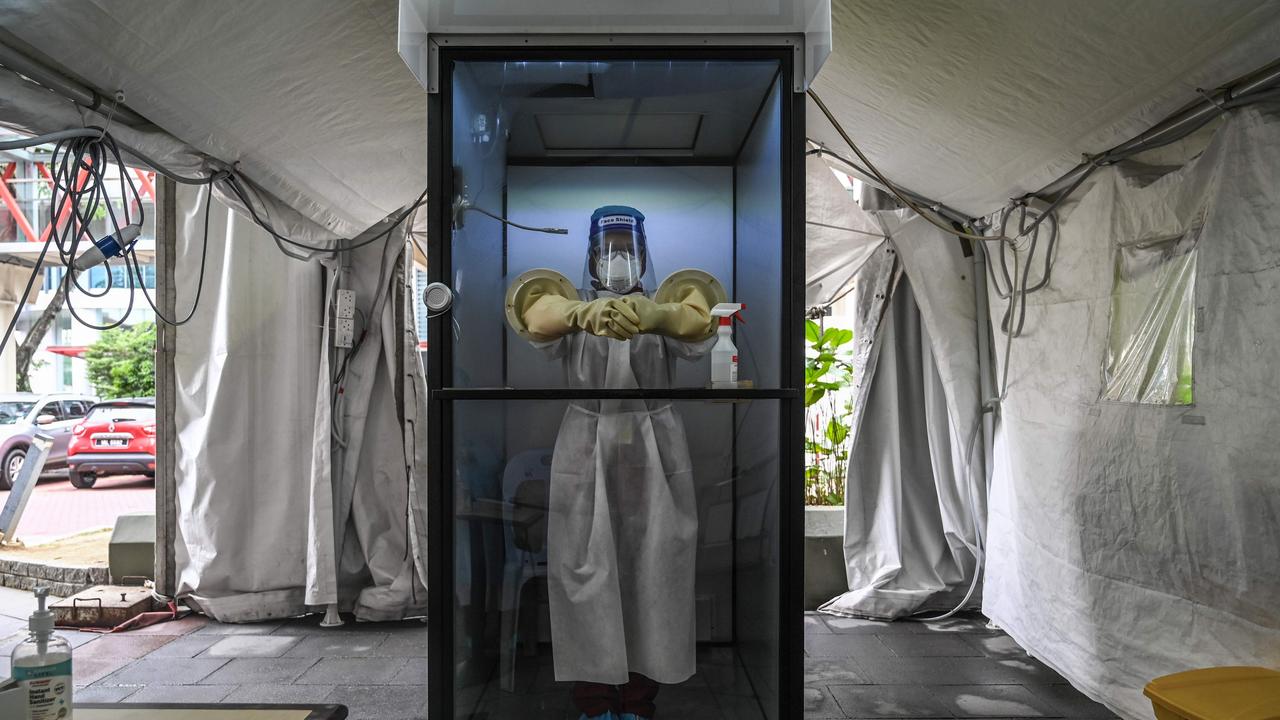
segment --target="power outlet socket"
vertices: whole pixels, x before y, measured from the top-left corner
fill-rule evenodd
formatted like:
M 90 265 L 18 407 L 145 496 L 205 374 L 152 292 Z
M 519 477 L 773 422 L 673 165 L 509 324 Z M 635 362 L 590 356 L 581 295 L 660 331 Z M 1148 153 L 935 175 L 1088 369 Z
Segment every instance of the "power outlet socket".
M 336 318 L 352 319 L 355 315 L 355 291 L 346 289 L 339 289 L 336 293 Z
M 353 345 L 354 335 L 354 320 L 351 318 L 337 318 L 334 330 L 334 343 L 335 347 L 350 349 Z

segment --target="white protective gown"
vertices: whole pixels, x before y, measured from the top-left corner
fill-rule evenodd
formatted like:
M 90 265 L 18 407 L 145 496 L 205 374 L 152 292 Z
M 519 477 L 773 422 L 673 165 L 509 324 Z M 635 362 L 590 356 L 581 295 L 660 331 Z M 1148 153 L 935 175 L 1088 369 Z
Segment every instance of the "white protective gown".
M 695 673 L 695 565 L 698 518 L 689 452 L 682 420 L 669 400 L 574 401 L 565 412 L 552 459 L 548 527 L 548 579 L 555 680 L 623 684 L 633 672 L 665 684 L 683 682 Z M 715 338 L 693 344 L 654 334 L 637 335 L 627 342 L 577 332 L 537 346 L 563 361 L 569 388 L 671 388 L 676 359 L 694 359 L 709 351 Z

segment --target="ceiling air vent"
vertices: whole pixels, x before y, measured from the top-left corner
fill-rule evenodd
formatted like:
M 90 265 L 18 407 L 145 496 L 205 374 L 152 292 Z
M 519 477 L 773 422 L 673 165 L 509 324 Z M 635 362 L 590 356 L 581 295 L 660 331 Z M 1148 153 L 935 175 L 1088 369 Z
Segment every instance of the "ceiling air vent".
M 544 113 L 536 115 L 536 123 L 547 155 L 573 156 L 618 154 L 633 155 L 693 155 L 703 117 L 701 113 L 584 113 L 564 114 Z

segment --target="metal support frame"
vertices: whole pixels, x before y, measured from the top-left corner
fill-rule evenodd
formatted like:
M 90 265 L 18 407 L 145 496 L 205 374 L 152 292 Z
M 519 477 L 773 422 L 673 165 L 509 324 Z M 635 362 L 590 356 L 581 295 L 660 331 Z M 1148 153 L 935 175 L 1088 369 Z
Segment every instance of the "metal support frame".
M 176 388 L 175 364 L 177 328 L 166 323 L 158 323 L 155 366 L 156 382 L 156 414 L 157 426 L 155 492 L 156 529 L 155 556 L 155 588 L 157 593 L 169 597 L 175 594 L 177 584 L 174 545 L 176 538 L 176 442 L 177 430 L 175 418 Z M 156 189 L 156 300 L 162 315 L 176 317 L 175 271 L 177 259 L 177 243 L 176 182 L 161 176 Z
M 16 198 L 8 187 L 8 182 L 13 179 L 17 165 L 11 162 L 0 177 L 0 199 L 9 211 L 19 228 L 29 241 L 33 242 L 37 241 L 37 235 L 20 206 Z
M 790 718 L 802 715 L 804 463 L 803 334 L 798 323 L 804 308 L 805 132 L 805 96 L 801 91 L 783 94 L 781 138 L 782 278 L 780 353 L 780 387 L 721 391 L 694 389 L 639 390 L 635 391 L 453 387 L 453 334 L 448 313 L 429 319 L 429 359 L 426 367 L 428 444 L 428 539 L 427 567 L 428 611 L 432 631 L 428 635 L 428 717 L 437 720 L 453 717 L 455 633 L 459 632 L 453 606 L 453 414 L 456 404 L 478 400 L 565 399 L 576 397 L 621 397 L 655 395 L 670 399 L 770 400 L 779 404 L 778 552 L 782 566 L 778 580 L 778 635 L 777 718 Z M 450 68 L 454 60 L 486 60 L 498 57 L 599 56 L 645 59 L 660 56 L 665 59 L 709 56 L 776 59 L 793 80 L 802 67 L 784 41 L 746 47 L 731 43 L 689 47 L 689 38 L 667 38 L 656 47 L 640 47 L 633 37 L 622 47 L 586 42 L 581 38 L 562 47 L 533 47 L 522 42 L 500 47 L 431 46 L 440 69 L 439 85 L 428 94 L 428 185 L 434 197 L 452 196 L 452 112 Z M 428 204 L 430 282 L 448 282 L 453 269 L 450 220 L 446 205 Z

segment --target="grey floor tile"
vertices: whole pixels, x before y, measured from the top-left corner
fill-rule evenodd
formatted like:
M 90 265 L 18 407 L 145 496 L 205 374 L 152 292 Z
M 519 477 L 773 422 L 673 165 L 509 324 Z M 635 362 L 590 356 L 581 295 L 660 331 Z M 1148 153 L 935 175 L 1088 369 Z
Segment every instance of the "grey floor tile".
M 999 629 L 991 626 L 987 618 L 976 612 L 959 613 L 947 619 L 934 621 L 913 621 L 909 623 L 917 633 L 949 633 L 953 632 L 976 633 L 1000 633 Z
M 804 715 L 805 719 L 845 718 L 846 716 L 828 690 L 822 687 L 805 687 L 803 691 Z
M 223 623 L 211 621 L 193 632 L 199 635 L 264 635 L 271 634 L 286 624 L 282 621 L 270 621 L 250 623 Z
M 1009 684 L 1025 684 L 1029 683 L 1052 684 L 1063 682 L 1060 676 L 1041 664 L 1031 660 L 1018 660 L 977 657 L 923 657 L 895 658 L 888 659 L 856 659 L 859 672 L 871 683 L 925 682 L 942 685 Z
M 241 685 L 229 689 L 226 702 L 249 703 L 278 703 L 283 704 L 292 703 L 315 704 L 326 702 L 325 698 L 332 689 L 322 686 L 254 683 Z
M 228 660 L 213 658 L 142 658 L 110 674 L 98 681 L 98 685 L 132 685 L 137 686 L 160 685 L 183 685 L 196 684 L 228 662 Z
M 957 717 L 988 717 L 1011 718 L 1056 716 L 1056 712 L 1045 702 L 1020 685 L 977 685 L 973 686 L 936 686 L 931 688 L 932 693 Z
M 201 657 L 248 658 L 273 658 L 282 656 L 299 642 L 299 638 L 295 637 L 267 635 L 232 635 L 222 637 L 201 653 Z
M 1094 701 L 1069 685 L 1041 685 L 1031 684 L 1026 686 L 1033 694 L 1042 699 L 1057 712 L 1065 717 L 1096 720 L 1108 720 L 1115 717 L 1114 713 L 1101 704 Z
M 27 619 L 20 619 L 12 617 L 0 615 L 0 637 L 6 636 L 20 632 L 25 632 L 28 625 Z M 32 609 L 35 608 L 33 603 Z
M 73 656 L 77 661 L 92 658 L 136 659 L 144 657 L 172 641 L 175 638 L 164 636 L 133 636 L 123 633 L 102 636 L 98 639 L 74 649 Z
M 357 622 L 352 615 L 343 615 L 344 624 L 333 627 L 321 627 L 322 613 L 283 621 L 273 634 L 286 635 L 328 634 L 351 632 L 374 632 L 395 633 L 417 629 L 425 632 L 427 624 L 419 620 L 410 620 L 390 622 Z
M 407 664 L 407 659 L 401 658 L 323 658 L 296 680 L 294 684 L 317 684 L 378 685 L 390 683 L 401 669 Z
M 75 687 L 73 694 L 73 703 L 116 703 L 124 700 L 139 689 L 135 687 L 120 687 L 90 686 L 88 687 Z
M 424 685 L 427 681 L 427 663 L 426 658 L 408 658 L 389 683 L 395 685 Z
M 427 633 L 425 628 L 410 627 L 406 628 L 399 628 L 391 632 L 387 633 L 388 637 L 378 648 L 378 655 L 384 657 L 425 657 L 427 653 Z
M 135 661 L 128 658 L 119 658 L 81 657 L 73 654 L 73 677 L 76 685 L 90 685 L 126 666 Z
M 805 654 L 811 657 L 843 657 L 867 659 L 893 659 L 897 656 L 875 635 L 861 635 L 833 634 L 831 635 L 806 635 L 804 639 Z
M 901 621 L 896 622 L 832 616 L 823 614 L 822 619 L 833 633 L 844 634 L 892 634 L 913 632 L 909 622 Z
M 495 691 L 486 694 L 475 707 L 474 717 L 507 718 L 516 718 L 532 720 L 563 720 L 570 717 L 577 718 L 577 714 L 573 712 L 568 693 L 563 692 L 532 694 L 511 694 Z
M 255 683 L 292 683 L 317 662 L 312 658 L 237 658 L 229 661 L 223 666 L 200 681 L 200 684 L 217 685 L 237 685 Z
M 907 635 L 888 635 L 880 637 L 881 641 L 899 657 L 941 657 L 982 656 L 981 652 L 958 634 L 935 635 L 915 634 Z
M 724 717 L 730 720 L 767 720 L 762 710 L 758 699 L 739 696 L 717 696 L 717 701 Z
M 927 688 L 917 685 L 876 685 L 872 686 L 832 686 L 828 689 L 846 716 L 854 718 L 948 718 L 953 716 Z
M 867 680 L 859 673 L 857 664 L 851 658 L 804 658 L 804 682 L 806 686 L 838 685 L 849 684 L 865 684 Z
M 424 720 L 426 716 L 426 707 L 427 695 L 425 686 L 374 687 L 355 685 L 335 686 L 323 702 L 339 703 L 347 706 L 349 711 L 348 720 Z
M 36 601 L 32 592 L 5 587 L 0 587 L 0 615 L 25 623 L 36 606 Z M 49 603 L 55 602 L 55 598 L 50 596 Z
M 662 688 L 655 702 L 657 709 L 656 716 L 670 718 L 708 718 L 714 720 L 727 720 L 715 696 L 711 692 L 678 688 Z
M 737 662 L 736 656 L 732 648 L 721 646 L 700 646 L 697 647 L 696 656 L 696 661 L 699 667 L 716 664 L 732 664 Z
M 205 626 L 210 622 L 208 618 L 199 614 L 193 613 L 181 618 L 128 631 L 132 635 L 158 635 L 181 636 L 194 632 Z
M 389 637 L 386 633 L 357 632 L 319 633 L 291 637 L 298 642 L 284 654 L 290 657 L 381 657 L 385 656 L 379 649 Z M 276 635 L 275 638 L 284 638 L 289 636 Z
M 805 633 L 820 634 L 831 634 L 832 630 L 823 621 L 821 616 L 816 613 L 805 613 L 804 622 L 804 629 Z
M 1026 651 L 1007 635 L 1001 634 L 962 634 L 961 638 L 972 646 L 988 657 L 1022 659 L 1028 657 Z
M 148 654 L 146 658 L 189 658 L 194 657 L 221 640 L 223 636 L 205 635 L 189 635 L 176 638 Z
M 226 699 L 232 688 L 225 686 L 214 686 L 192 685 L 183 686 L 165 685 L 155 685 L 142 688 L 129 697 L 128 702 L 135 703 L 217 703 Z
M 703 668 L 699 673 L 713 694 L 720 695 L 754 696 L 755 690 L 746 669 L 742 665 L 710 665 Z

